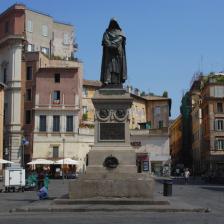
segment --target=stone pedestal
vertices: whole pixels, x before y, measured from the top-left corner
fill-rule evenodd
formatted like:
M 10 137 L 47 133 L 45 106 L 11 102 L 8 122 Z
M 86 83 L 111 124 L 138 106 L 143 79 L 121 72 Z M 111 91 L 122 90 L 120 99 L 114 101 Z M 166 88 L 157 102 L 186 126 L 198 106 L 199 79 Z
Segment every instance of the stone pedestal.
M 101 197 L 110 197 L 114 198 L 118 197 L 135 198 L 152 198 L 153 194 L 153 180 L 149 174 L 141 174 L 137 173 L 136 160 L 136 154 L 130 145 L 129 120 L 129 110 L 133 101 L 129 93 L 122 89 L 104 89 L 97 90 L 94 97 L 92 100 L 95 108 L 95 134 L 94 145 L 90 151 L 88 157 L 88 166 L 85 174 L 77 180 L 70 182 L 69 191 L 69 197 L 73 199 Z

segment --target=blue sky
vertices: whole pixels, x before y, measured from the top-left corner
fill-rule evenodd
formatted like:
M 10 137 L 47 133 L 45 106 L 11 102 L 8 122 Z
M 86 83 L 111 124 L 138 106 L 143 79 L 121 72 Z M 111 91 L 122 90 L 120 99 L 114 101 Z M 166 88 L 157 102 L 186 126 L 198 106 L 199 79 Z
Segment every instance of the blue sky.
M 172 118 L 175 118 L 179 113 L 179 107 L 183 91 L 187 90 L 190 86 L 190 82 L 194 73 L 200 70 L 205 73 L 212 71 L 224 71 L 224 19 L 223 14 L 224 4 L 224 0 L 112 0 L 24 0 L 21 2 L 25 4 L 30 8 L 35 9 L 49 14 L 57 20 L 70 23 L 75 26 L 76 34 L 76 40 L 79 45 L 79 49 L 77 55 L 84 63 L 84 77 L 87 79 L 99 79 L 102 53 L 101 41 L 103 33 L 108 25 L 109 21 L 111 17 L 116 17 L 125 33 L 127 37 L 127 43 L 126 47 L 128 68 L 128 78 L 127 83 L 147 92 L 153 92 L 158 95 L 162 94 L 164 90 L 168 91 L 170 99 L 172 97 Z M 0 0 L 0 10 L 1 12 L 17 1 L 11 0 Z

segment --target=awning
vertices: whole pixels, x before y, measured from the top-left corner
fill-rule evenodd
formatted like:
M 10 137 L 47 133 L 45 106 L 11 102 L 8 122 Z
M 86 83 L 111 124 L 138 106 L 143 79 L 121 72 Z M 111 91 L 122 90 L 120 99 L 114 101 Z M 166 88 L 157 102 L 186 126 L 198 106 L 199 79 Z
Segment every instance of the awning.
M 13 164 L 14 162 L 2 159 L 0 159 L 0 164 Z
M 30 165 L 48 165 L 53 164 L 55 163 L 51 160 L 43 159 L 37 159 L 32 161 L 26 164 Z
M 78 165 L 79 163 L 79 161 L 71 159 L 72 158 L 66 158 L 64 159 L 58 160 L 54 163 L 57 164 L 59 164 L 64 165 L 62 164 L 71 165 Z

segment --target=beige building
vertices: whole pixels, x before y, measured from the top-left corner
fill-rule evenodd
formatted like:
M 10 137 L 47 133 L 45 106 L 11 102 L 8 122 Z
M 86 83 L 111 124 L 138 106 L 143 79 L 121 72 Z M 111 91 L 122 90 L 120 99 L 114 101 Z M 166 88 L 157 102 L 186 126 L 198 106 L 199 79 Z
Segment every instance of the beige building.
M 144 98 L 146 101 L 146 119 L 150 127 L 155 129 L 160 128 L 168 128 L 169 126 L 169 119 L 171 108 L 171 99 L 167 97 L 158 96 L 154 96 L 148 95 L 150 96 L 144 96 Z
M 82 109 L 83 119 L 82 119 L 84 123 L 93 124 L 94 124 L 94 118 L 95 110 L 92 101 L 92 99 L 94 95 L 96 90 L 100 88 L 102 85 L 103 84 L 99 81 L 95 80 L 83 80 L 83 85 L 82 92 L 83 90 L 82 97 Z
M 31 52 L 34 51 L 40 51 L 49 56 L 54 58 L 61 59 L 71 59 L 76 46 L 74 43 L 74 31 L 72 25 L 54 21 L 54 19 L 49 15 L 36 11 L 26 8 L 25 13 L 26 17 L 25 21 L 26 27 L 25 26 L 26 31 L 27 51 Z
M 130 123 L 129 128 L 132 129 L 140 129 L 140 124 L 146 122 L 146 100 L 142 97 L 138 95 L 132 94 L 131 95 L 133 99 L 133 103 L 132 106 L 130 110 Z
M 172 122 L 169 127 L 170 145 L 170 152 L 172 163 L 172 167 L 173 169 L 177 168 L 177 165 L 180 164 L 180 163 L 182 159 L 182 143 L 183 145 L 182 136 L 182 115 L 180 115 L 173 121 Z M 173 171 L 175 171 L 174 169 Z
M 161 129 L 139 129 L 129 131 L 131 135 L 130 138 L 132 147 L 135 149 L 138 172 L 151 172 L 158 176 L 169 176 L 170 174 L 171 157 L 170 154 L 169 139 L 168 128 L 163 128 Z

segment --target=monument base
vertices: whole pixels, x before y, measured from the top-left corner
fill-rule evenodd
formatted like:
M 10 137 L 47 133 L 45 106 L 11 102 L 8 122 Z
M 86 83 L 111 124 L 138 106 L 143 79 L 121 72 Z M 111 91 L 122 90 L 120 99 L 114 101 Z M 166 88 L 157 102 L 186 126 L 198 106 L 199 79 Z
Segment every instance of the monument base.
M 148 174 L 144 174 L 136 173 L 138 174 L 122 173 L 115 173 L 109 174 L 111 173 L 96 173 L 95 174 L 91 173 L 84 175 L 77 180 L 71 181 L 69 184 L 69 198 L 72 199 L 97 198 L 143 198 L 152 199 L 153 197 L 154 179 Z
M 78 179 L 70 182 L 69 187 L 69 199 L 110 198 L 139 198 L 152 199 L 154 182 L 153 178 L 147 173 L 137 173 L 136 158 L 136 154 L 134 149 L 130 145 L 129 118 L 129 111 L 132 105 L 133 99 L 124 89 L 114 88 L 104 88 L 96 91 L 92 101 L 95 108 L 95 125 L 94 144 L 88 154 L 88 164 L 86 173 Z

